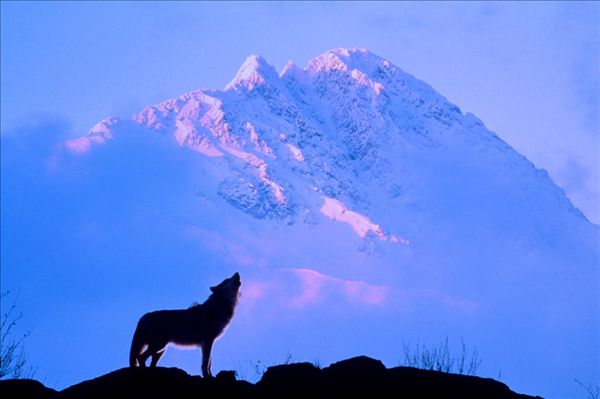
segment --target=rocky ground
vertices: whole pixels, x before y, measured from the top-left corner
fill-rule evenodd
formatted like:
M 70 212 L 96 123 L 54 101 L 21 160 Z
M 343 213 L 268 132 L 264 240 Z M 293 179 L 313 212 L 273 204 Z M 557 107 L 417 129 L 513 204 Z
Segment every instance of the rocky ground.
M 407 367 L 387 368 L 378 360 L 363 356 L 340 361 L 322 369 L 310 363 L 295 363 L 270 367 L 256 384 L 237 379 L 233 371 L 221 371 L 214 379 L 205 379 L 198 376 L 191 376 L 178 368 L 124 368 L 94 379 L 82 382 L 60 391 L 53 390 L 34 380 L 12 380 L 0 381 L 0 391 L 3 397 L 15 399 L 26 398 L 44 399 L 132 397 L 146 396 L 176 398 L 221 397 L 260 398 L 270 397 L 289 398 L 342 397 L 397 398 L 451 398 L 522 399 L 535 397 L 512 392 L 505 384 L 492 379 L 430 371 Z

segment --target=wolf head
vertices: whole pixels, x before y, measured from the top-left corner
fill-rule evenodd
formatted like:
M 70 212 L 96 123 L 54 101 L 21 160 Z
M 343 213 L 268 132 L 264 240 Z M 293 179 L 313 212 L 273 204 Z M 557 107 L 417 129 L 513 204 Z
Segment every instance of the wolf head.
M 219 284 L 210 288 L 213 294 L 230 300 L 236 303 L 239 296 L 239 291 L 241 284 L 240 274 L 236 272 L 232 277 L 226 279 Z

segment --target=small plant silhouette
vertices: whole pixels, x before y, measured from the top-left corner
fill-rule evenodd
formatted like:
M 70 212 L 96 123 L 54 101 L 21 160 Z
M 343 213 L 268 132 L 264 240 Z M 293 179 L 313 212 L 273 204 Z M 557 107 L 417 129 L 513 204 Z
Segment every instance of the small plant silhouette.
M 581 381 L 575 378 L 575 382 L 585 390 L 587 394 L 587 398 L 590 399 L 599 399 L 600 397 L 600 387 L 599 385 L 595 385 L 591 383 L 585 384 Z
M 417 343 L 414 349 L 410 344 L 403 341 L 403 352 L 404 358 L 402 364 L 406 366 L 429 370 L 467 375 L 475 375 L 482 362 L 476 347 L 469 351 L 461 338 L 461 351 L 456 355 L 452 354 L 449 347 L 448 338 L 446 337 L 443 343 L 436 347 L 429 348 L 423 344 Z
M 21 378 L 31 378 L 35 374 L 34 370 L 27 366 L 27 355 L 24 349 L 23 344 L 24 340 L 31 334 L 28 332 L 19 337 L 14 337 L 14 328 L 22 317 L 22 313 L 16 313 L 18 294 L 17 294 L 8 308 L 6 312 L 2 314 L 0 321 L 0 379 L 12 378 L 16 379 Z M 0 298 L 3 302 L 9 297 L 10 291 L 0 293 Z
M 261 360 L 259 360 L 252 363 L 251 364 L 251 365 L 254 370 L 254 371 L 256 378 L 260 379 L 262 377 L 269 367 L 269 366 L 265 365 Z M 288 365 L 294 362 L 294 358 L 289 349 L 286 353 L 283 363 L 280 364 L 284 365 Z

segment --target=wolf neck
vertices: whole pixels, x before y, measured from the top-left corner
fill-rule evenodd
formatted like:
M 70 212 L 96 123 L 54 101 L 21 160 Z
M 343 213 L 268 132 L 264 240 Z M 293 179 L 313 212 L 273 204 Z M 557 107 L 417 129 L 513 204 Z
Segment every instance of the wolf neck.
M 202 308 L 214 317 L 221 319 L 230 320 L 233 316 L 234 311 L 237 303 L 237 297 L 233 298 L 228 298 L 221 295 L 211 294 L 211 296 L 201 305 L 196 308 L 201 309 Z
M 213 293 L 209 297 L 204 303 L 205 307 L 218 306 L 227 306 L 233 308 L 237 305 L 237 296 L 232 298 L 221 295 L 218 295 Z

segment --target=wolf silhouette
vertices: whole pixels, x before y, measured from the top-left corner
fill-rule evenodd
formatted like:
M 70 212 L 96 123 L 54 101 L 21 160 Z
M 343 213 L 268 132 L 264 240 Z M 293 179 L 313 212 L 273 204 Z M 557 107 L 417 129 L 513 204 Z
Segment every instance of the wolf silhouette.
M 160 310 L 144 314 L 139 321 L 132 340 L 130 355 L 130 367 L 144 366 L 148 357 L 152 357 L 150 367 L 155 367 L 165 351 L 168 344 L 172 343 L 177 345 L 201 347 L 202 353 L 202 373 L 204 377 L 212 377 L 211 370 L 211 352 L 215 340 L 222 335 L 231 321 L 238 301 L 241 282 L 239 273 L 235 273 L 232 277 L 226 279 L 218 285 L 210 288 L 212 293 L 203 304 L 194 304 L 189 309 L 169 310 Z

